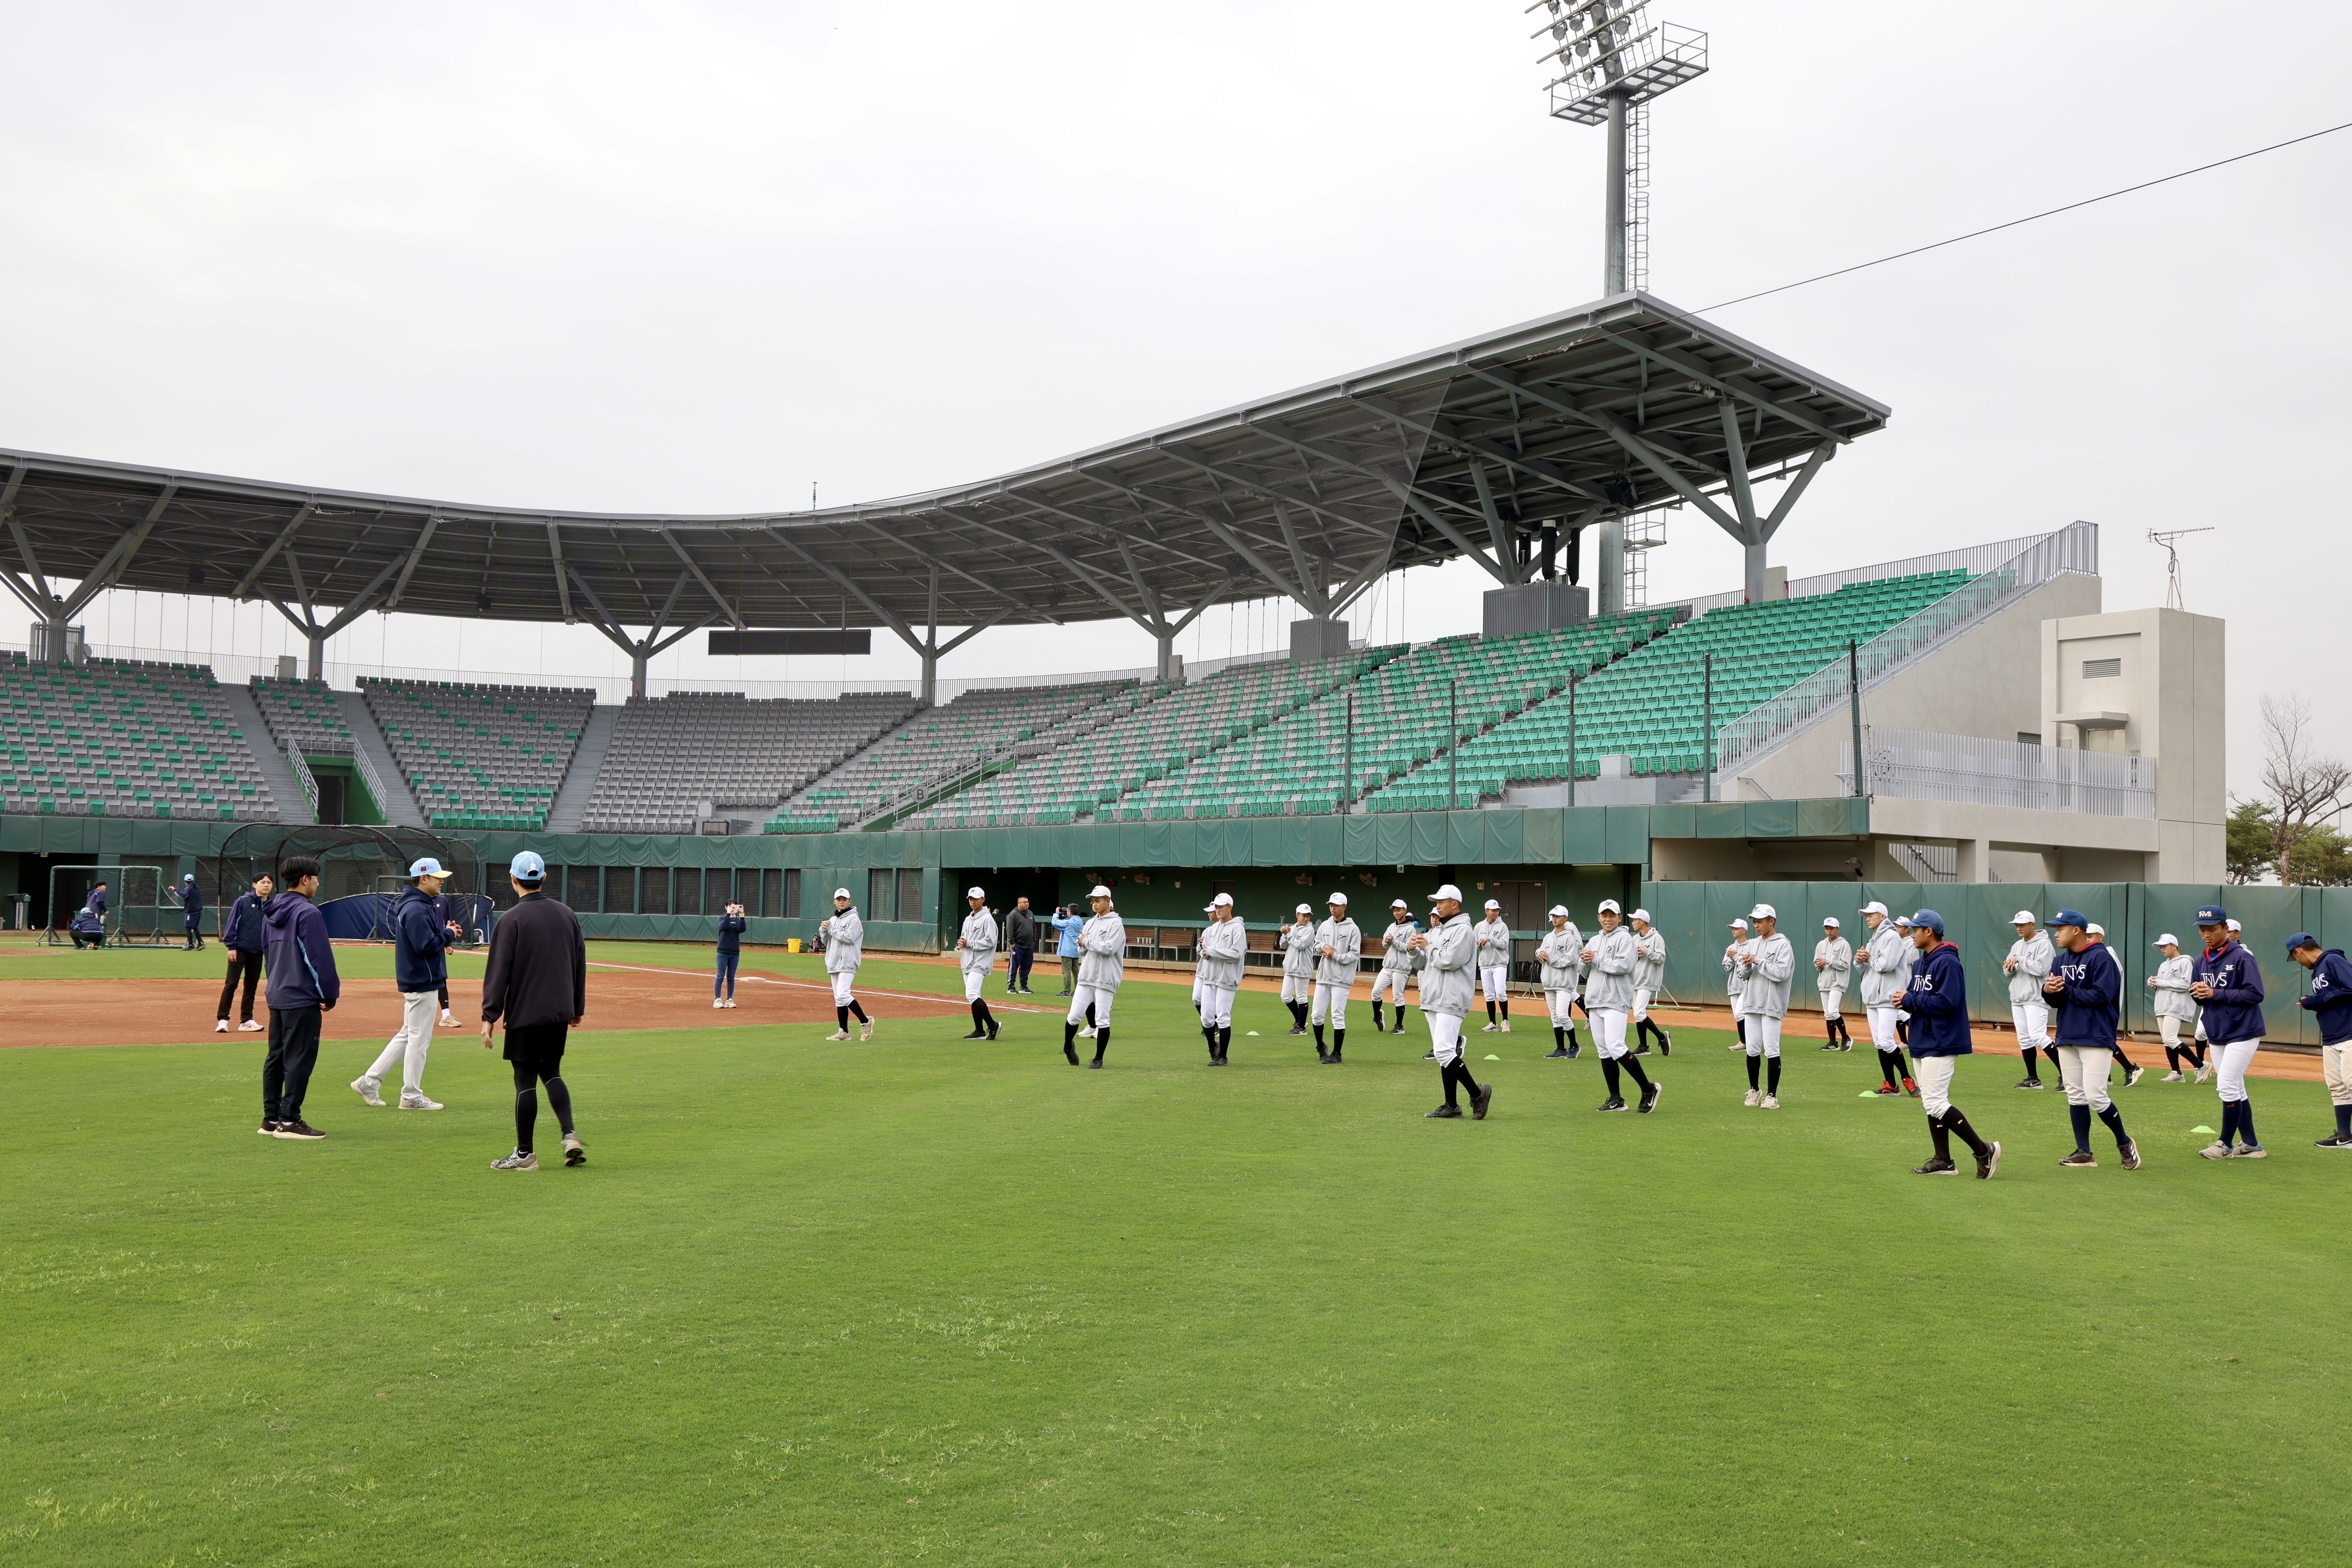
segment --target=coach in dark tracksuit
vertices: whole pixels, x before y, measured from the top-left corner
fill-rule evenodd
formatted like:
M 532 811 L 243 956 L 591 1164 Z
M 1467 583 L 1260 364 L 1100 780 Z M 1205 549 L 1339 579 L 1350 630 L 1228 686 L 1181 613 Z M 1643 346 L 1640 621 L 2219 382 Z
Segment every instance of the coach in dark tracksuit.
M 2138 1152 L 2106 1090 L 2112 1055 L 2118 1035 L 2123 977 L 2120 966 L 2105 942 L 2088 934 L 2088 917 L 2074 910 L 2062 910 L 2047 919 L 2055 952 L 2041 992 L 2056 1016 L 2057 1032 L 2051 1052 L 2057 1059 L 2069 1107 L 2076 1149 L 2059 1163 L 2070 1168 L 2094 1168 L 2097 1163 L 2090 1149 L 2090 1128 L 2095 1115 L 2114 1135 L 2123 1169 L 2135 1171 L 2141 1165 Z
M 573 910 L 541 893 L 546 866 L 537 852 L 523 851 L 513 858 L 509 872 L 519 900 L 492 929 L 483 988 L 482 1038 L 485 1049 L 492 1047 L 495 1025 L 503 1016 L 506 1025 L 505 1058 L 511 1064 L 516 1092 L 516 1145 L 512 1153 L 491 1163 L 497 1171 L 537 1171 L 533 1145 L 538 1085 L 542 1082 L 562 1127 L 566 1165 L 584 1164 L 584 1147 L 574 1130 L 571 1101 L 561 1071 L 570 1027 L 581 1022 L 585 1011 L 583 933 Z
M 264 915 L 272 895 L 274 881 L 266 871 L 253 878 L 251 890 L 237 897 L 222 922 L 221 936 L 228 955 L 227 970 L 218 1004 L 215 1032 L 228 1032 L 231 1005 L 241 979 L 243 987 L 238 1028 L 251 1033 L 263 1027 L 252 1018 L 256 991 L 262 974 L 266 942 Z
M 191 873 L 184 877 L 178 894 L 184 910 L 185 939 L 183 951 L 201 950 L 205 944 L 202 931 L 202 918 L 205 908 L 203 892 Z
M 320 862 L 309 857 L 293 857 L 279 868 L 286 890 L 271 900 L 265 913 L 267 994 L 270 1016 L 264 1074 L 264 1119 L 259 1131 L 283 1139 L 315 1140 L 325 1135 L 302 1121 L 303 1102 L 320 1047 L 324 1012 L 333 1009 L 340 996 L 340 980 L 322 914 L 311 900 L 319 886 Z
M 2323 1076 L 2330 1094 L 2336 1123 L 2336 1132 L 2316 1142 L 2317 1148 L 2352 1151 L 2352 966 L 2342 949 L 2322 949 L 2317 938 L 2305 931 L 2288 938 L 2289 957 L 2313 972 L 2311 988 L 2299 1001 L 2302 1008 L 2314 1014 L 2320 1030 Z
M 1894 997 L 1891 1005 L 1911 1014 L 1909 1047 L 1936 1152 L 1915 1174 L 1956 1175 L 1957 1167 L 1949 1153 L 1949 1137 L 1958 1134 L 1975 1154 L 1979 1179 L 1989 1179 L 1998 1168 L 2000 1143 L 1983 1140 L 1949 1097 L 1957 1058 L 1973 1053 L 1964 970 L 1956 945 L 1945 940 L 1944 921 L 1937 911 L 1923 908 L 1912 919 L 1912 941 L 1917 953 L 1904 990 Z

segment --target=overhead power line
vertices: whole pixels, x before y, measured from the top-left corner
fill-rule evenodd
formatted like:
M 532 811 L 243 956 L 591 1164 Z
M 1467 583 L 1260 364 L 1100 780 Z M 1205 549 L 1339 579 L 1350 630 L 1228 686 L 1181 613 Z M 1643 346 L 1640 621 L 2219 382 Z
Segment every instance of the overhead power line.
M 1704 307 L 1703 311 L 1710 312 L 1974 239 L 2247 160 L 2352 128 L 2351 121 L 2282 142 L 1990 226 Z

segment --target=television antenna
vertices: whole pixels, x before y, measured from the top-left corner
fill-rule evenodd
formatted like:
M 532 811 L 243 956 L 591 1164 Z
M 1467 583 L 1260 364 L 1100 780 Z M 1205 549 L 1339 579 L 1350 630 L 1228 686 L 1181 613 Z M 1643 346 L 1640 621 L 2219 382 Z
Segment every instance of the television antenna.
M 1651 100 L 1707 71 L 1707 35 L 1675 24 L 1652 21 L 1649 0 L 1532 0 L 1526 12 L 1544 11 L 1549 18 L 1532 37 L 1550 40 L 1540 59 L 1559 73 L 1547 84 L 1552 116 L 1585 125 L 1607 125 L 1607 171 L 1604 195 L 1604 299 L 1647 286 L 1648 137 L 1646 107 Z
M 2148 531 L 2147 537 L 2150 542 L 2166 548 L 2168 559 L 2168 583 L 2165 608 L 2185 611 L 2180 563 L 2175 541 L 2189 535 L 2217 531 L 2210 526 L 2170 531 Z

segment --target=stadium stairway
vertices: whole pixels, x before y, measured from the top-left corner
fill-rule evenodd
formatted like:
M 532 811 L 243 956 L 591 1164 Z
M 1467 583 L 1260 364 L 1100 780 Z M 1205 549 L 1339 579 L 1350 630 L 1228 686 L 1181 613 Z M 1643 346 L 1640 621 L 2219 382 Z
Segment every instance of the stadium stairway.
M 233 720 L 246 738 L 257 768 L 278 808 L 278 819 L 282 824 L 307 826 L 315 823 L 315 816 L 247 686 L 225 682 L 217 688 Z
M 623 710 L 618 704 L 598 704 L 593 708 L 562 781 L 551 801 L 547 820 L 548 832 L 572 833 L 583 831 L 583 821 Z
M 425 826 L 422 810 L 361 692 L 337 691 L 336 703 L 358 746 L 365 752 L 390 799 L 378 803 L 391 826 L 422 828 Z

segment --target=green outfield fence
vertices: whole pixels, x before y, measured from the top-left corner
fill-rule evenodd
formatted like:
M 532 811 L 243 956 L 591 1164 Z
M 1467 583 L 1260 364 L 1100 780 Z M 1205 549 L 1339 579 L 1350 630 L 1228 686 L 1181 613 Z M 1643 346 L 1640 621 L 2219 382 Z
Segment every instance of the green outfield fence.
M 2168 930 L 2194 944 L 2193 910 L 2218 899 L 2241 921 L 2271 989 L 2270 1038 L 2286 1044 L 2315 1044 L 2308 1016 L 2295 1005 L 2305 975 L 2284 957 L 2284 937 L 2308 929 L 2328 945 L 2352 947 L 2352 889 L 2101 883 L 1916 884 L 1827 881 L 1646 882 L 1651 838 L 1846 838 L 1869 832 L 1868 801 L 1838 800 L 1408 814 L 721 837 L 484 832 L 471 835 L 494 896 L 505 891 L 499 868 L 520 847 L 541 852 L 593 937 L 709 942 L 718 906 L 732 899 L 756 910 L 748 936 L 758 944 L 812 938 L 835 886 L 849 886 L 866 918 L 869 947 L 919 952 L 939 948 L 960 913 L 961 884 L 978 879 L 1004 901 L 1025 892 L 1041 910 L 1081 900 L 1089 879 L 1111 880 L 1130 926 L 1167 926 L 1163 949 L 1187 945 L 1211 894 L 1230 888 L 1255 930 L 1343 889 L 1368 930 L 1383 926 L 1390 899 L 1402 896 L 1419 908 L 1441 877 L 1459 881 L 1474 905 L 1501 894 L 1521 936 L 1532 940 L 1550 902 L 1566 902 L 1585 927 L 1601 897 L 1647 905 L 1669 944 L 1668 990 L 1681 1002 L 1720 1002 L 1727 922 L 1761 900 L 1775 905 L 1806 973 L 1822 917 L 1835 914 L 1853 936 L 1861 905 L 1876 899 L 1900 913 L 1928 904 L 1943 912 L 1970 974 L 1972 1009 L 1982 1021 L 2007 1021 L 2006 985 L 1999 972 L 2017 909 L 2078 908 L 2106 927 L 2128 983 L 2127 1026 L 2154 1030 L 2145 980 L 2156 963 L 2152 938 Z M 0 896 L 12 890 L 19 854 L 152 861 L 205 877 L 234 823 L 0 816 Z M 1815 1000 L 1801 973 L 1793 998 L 1801 1009 Z M 223 900 L 208 888 L 208 925 Z

